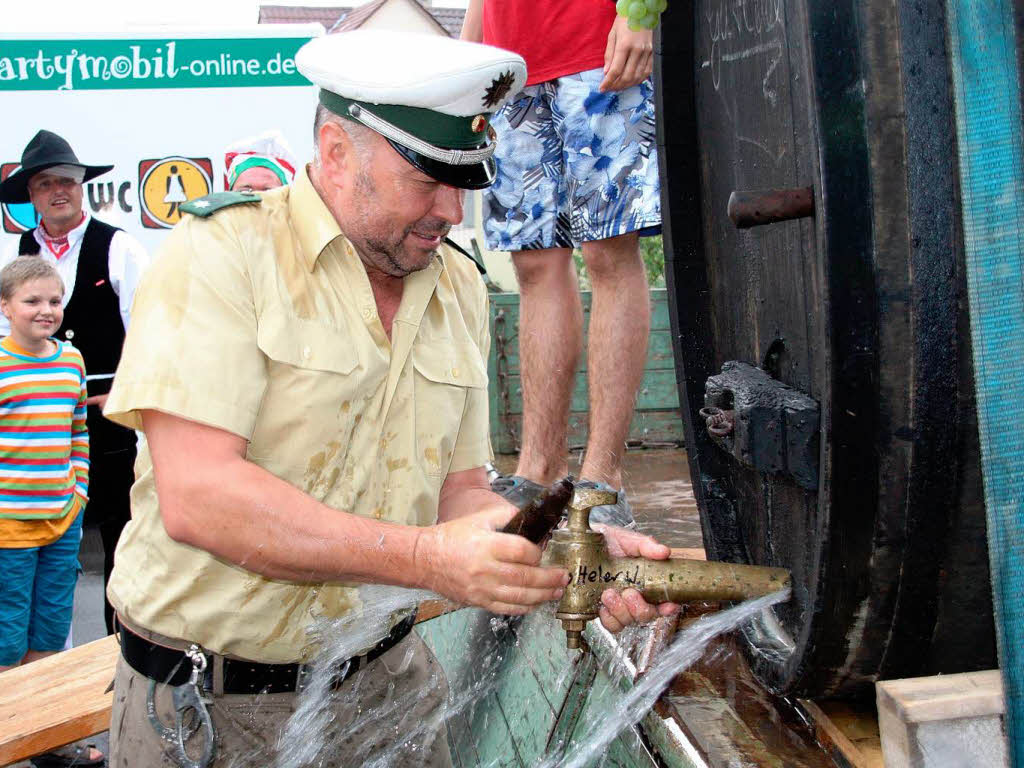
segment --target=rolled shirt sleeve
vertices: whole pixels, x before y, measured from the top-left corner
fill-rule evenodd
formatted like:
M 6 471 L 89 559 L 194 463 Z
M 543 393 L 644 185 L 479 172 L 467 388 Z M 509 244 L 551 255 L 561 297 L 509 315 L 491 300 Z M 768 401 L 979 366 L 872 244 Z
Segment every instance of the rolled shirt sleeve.
M 256 318 L 250 274 L 236 232 L 219 217 L 204 219 L 187 217 L 171 232 L 139 284 L 122 356 L 104 414 L 114 421 L 134 429 L 142 429 L 140 410 L 154 409 L 251 438 L 266 383 L 266 366 L 256 342 Z

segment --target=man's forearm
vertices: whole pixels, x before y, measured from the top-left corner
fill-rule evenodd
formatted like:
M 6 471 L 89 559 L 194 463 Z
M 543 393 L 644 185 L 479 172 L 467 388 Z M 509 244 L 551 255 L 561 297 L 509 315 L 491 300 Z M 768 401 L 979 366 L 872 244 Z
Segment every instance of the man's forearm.
M 187 481 L 161 483 L 161 472 L 156 472 L 156 484 L 165 526 L 171 537 L 267 577 L 292 581 L 354 581 L 419 587 L 416 560 L 417 542 L 424 529 L 378 521 L 331 509 L 243 457 L 231 457 L 214 465 L 197 468 Z
M 461 471 L 448 475 L 440 490 L 438 512 L 438 522 L 450 521 L 486 508 L 507 507 L 511 514 L 515 508 L 499 495 L 491 491 L 486 471 L 482 466 L 474 469 Z
M 482 27 L 482 9 L 484 0 L 470 0 L 464 18 L 463 28 L 460 36 L 462 40 L 473 42 L 483 42 Z
M 141 413 L 151 458 L 163 525 L 171 539 L 198 548 L 253 572 L 275 579 L 306 582 L 350 581 L 432 589 L 451 599 L 506 613 L 523 613 L 541 602 L 558 598 L 568 575 L 560 568 L 538 568 L 541 551 L 524 539 L 493 532 L 509 521 L 512 509 L 503 503 L 473 514 L 464 514 L 486 490 L 486 474 L 479 468 L 449 474 L 442 487 L 442 497 L 449 500 L 456 519 L 429 527 L 406 526 L 363 518 L 329 508 L 246 458 L 246 440 L 239 435 L 153 409 Z

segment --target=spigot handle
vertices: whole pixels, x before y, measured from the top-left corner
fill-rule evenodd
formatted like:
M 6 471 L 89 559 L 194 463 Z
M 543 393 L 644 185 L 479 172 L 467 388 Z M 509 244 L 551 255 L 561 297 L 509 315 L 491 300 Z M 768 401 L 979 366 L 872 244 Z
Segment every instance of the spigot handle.
M 593 488 L 580 488 L 576 487 L 569 510 L 568 530 L 573 531 L 590 531 L 590 510 L 595 507 L 616 504 L 618 500 L 618 492 Z

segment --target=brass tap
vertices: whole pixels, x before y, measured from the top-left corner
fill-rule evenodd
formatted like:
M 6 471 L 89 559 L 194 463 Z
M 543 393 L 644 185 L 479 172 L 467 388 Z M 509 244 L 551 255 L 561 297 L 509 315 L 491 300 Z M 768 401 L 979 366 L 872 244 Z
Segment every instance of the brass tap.
M 659 561 L 636 557 L 612 557 L 607 548 L 604 535 L 591 529 L 589 517 L 593 507 L 617 503 L 617 493 L 589 488 L 576 488 L 571 502 L 567 527 L 554 532 L 544 554 L 543 564 L 565 567 L 571 577 L 555 613 L 566 633 L 568 649 L 580 649 L 582 632 L 586 622 L 597 617 L 601 593 L 609 588 L 619 591 L 629 588 L 637 589 L 650 603 L 742 600 L 775 592 L 789 585 L 791 576 L 786 569 L 677 558 Z

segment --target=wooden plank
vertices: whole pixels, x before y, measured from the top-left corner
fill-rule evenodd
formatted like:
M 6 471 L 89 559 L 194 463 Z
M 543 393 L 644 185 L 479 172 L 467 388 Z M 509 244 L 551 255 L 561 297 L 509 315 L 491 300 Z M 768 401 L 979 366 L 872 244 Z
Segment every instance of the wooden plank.
M 842 702 L 816 702 L 800 698 L 799 705 L 812 719 L 819 742 L 828 750 L 838 754 L 851 768 L 884 768 L 876 713 L 871 709 L 857 710 Z
M 645 729 L 659 745 L 668 738 L 668 751 L 680 750 L 693 762 L 715 768 L 743 765 L 764 768 L 837 768 L 837 764 L 824 752 L 812 733 L 790 709 L 790 704 L 767 693 L 752 673 L 735 634 L 728 633 L 713 639 L 703 655 L 673 680 L 667 692 L 644 721 Z M 716 610 L 718 606 L 688 605 L 680 620 L 680 630 Z
M 104 638 L 5 672 L 0 675 L 0 765 L 18 761 L 109 729 L 113 693 L 105 691 L 111 683 L 119 649 L 115 637 L 109 636 Z
M 601 765 L 610 768 L 658 768 L 659 764 L 641 738 L 636 726 L 631 726 L 623 731 L 609 746 L 602 759 Z
M 464 704 L 472 698 L 470 691 L 493 688 L 494 684 L 485 678 L 490 674 L 501 675 L 503 663 L 491 656 L 498 651 L 490 627 L 491 615 L 478 609 L 470 608 L 445 614 L 416 626 L 416 631 L 430 648 L 446 673 L 452 693 L 456 700 Z M 468 704 L 458 719 L 449 720 L 451 743 L 458 761 L 465 765 L 493 764 L 497 768 L 522 768 L 510 728 L 494 689 L 484 695 Z M 469 659 L 476 659 L 477 664 L 466 664 Z
M 464 606 L 442 599 L 437 600 L 425 600 L 419 604 L 416 615 L 415 622 L 417 624 L 427 621 L 448 613 L 458 610 Z
M 1005 706 L 1001 674 L 999 669 L 977 672 L 883 681 L 875 685 L 880 708 L 884 702 L 890 702 L 903 721 L 912 723 L 1005 714 Z
M 510 725 L 502 710 L 495 692 L 491 692 L 476 708 L 471 719 L 470 733 L 474 748 L 480 759 L 479 765 L 495 766 L 493 768 L 525 768 L 516 748 Z
M 921 768 L 941 762 L 936 756 L 954 751 L 962 765 L 1010 766 L 1005 739 L 1004 702 L 1000 670 L 981 672 L 881 681 L 876 684 L 876 699 L 882 750 L 886 766 L 890 768 Z
M 531 653 L 532 638 L 526 643 L 526 638 L 520 635 L 519 648 L 510 649 L 500 672 L 496 694 L 506 720 L 515 726 L 511 734 L 520 758 L 525 765 L 534 765 L 543 754 L 548 740 L 548 736 L 555 723 L 557 714 L 548 699 L 552 692 L 545 692 L 544 688 L 550 681 L 546 678 L 539 680 L 525 657 Z

